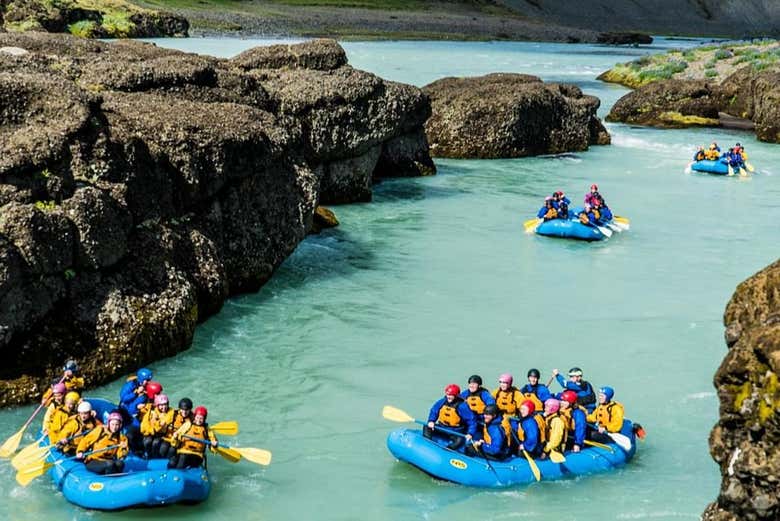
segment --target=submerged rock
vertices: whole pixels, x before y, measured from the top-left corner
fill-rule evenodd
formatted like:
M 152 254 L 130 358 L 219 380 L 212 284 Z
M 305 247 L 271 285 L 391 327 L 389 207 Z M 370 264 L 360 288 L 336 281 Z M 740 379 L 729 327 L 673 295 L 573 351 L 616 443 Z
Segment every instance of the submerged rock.
M 431 104 L 419 88 L 387 81 L 347 65 L 344 51 L 333 40 L 252 50 L 230 60 L 188 54 L 134 41 L 111 44 L 43 33 L 2 33 L 0 47 L 22 49 L 0 58 L 0 353 L 5 361 L 0 371 L 0 406 L 35 399 L 57 374 L 67 357 L 78 360 L 92 386 L 189 347 L 196 324 L 220 309 L 227 296 L 260 288 L 309 231 L 338 223 L 319 203 L 370 200 L 373 181 L 384 176 L 429 174 L 434 171 L 423 129 Z
M 578 87 L 567 84 L 544 83 L 536 76 L 500 73 L 473 78 L 444 78 L 424 87 L 424 92 L 430 96 L 433 114 L 425 125 L 432 156 L 459 158 L 490 158 L 517 157 L 585 150 L 592 144 L 609 144 L 609 136 L 596 115 L 600 103 L 597 97 L 584 95 Z
M 599 43 L 614 45 L 635 45 L 642 44 L 644 45 L 653 43 L 653 38 L 648 34 L 633 32 L 602 32 L 597 35 L 596 41 Z
M 780 516 L 780 405 L 780 269 L 780 259 L 739 285 L 727 306 L 724 316 L 726 342 L 729 350 L 715 376 L 714 382 L 720 402 L 720 419 L 710 435 L 710 452 L 720 468 L 722 479 L 720 494 L 715 503 L 709 505 L 703 516 L 704 521 L 759 520 L 777 520 Z

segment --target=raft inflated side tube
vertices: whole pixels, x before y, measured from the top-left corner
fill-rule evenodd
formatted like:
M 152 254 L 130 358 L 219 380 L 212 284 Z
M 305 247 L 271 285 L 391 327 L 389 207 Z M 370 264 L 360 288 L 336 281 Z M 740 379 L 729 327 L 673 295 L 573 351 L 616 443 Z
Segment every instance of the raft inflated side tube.
M 700 161 L 696 161 L 691 164 L 691 169 L 698 172 L 719 175 L 728 175 L 728 164 L 720 160 L 702 160 Z

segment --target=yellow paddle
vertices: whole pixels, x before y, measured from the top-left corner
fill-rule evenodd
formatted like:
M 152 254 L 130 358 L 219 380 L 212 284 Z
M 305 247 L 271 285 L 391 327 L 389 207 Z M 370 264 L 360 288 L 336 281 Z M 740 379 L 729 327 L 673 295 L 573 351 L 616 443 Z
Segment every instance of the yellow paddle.
M 553 450 L 551 450 L 549 454 L 550 458 L 551 461 L 555 463 L 565 463 L 566 459 L 560 452 Z
M 608 445 L 597 442 L 590 440 L 584 440 L 584 444 L 605 449 L 612 453 L 614 453 L 614 449 Z
M 217 434 L 223 435 L 234 436 L 238 434 L 238 423 L 235 421 L 224 421 L 208 426 L 209 429 Z
M 754 172 L 755 170 L 752 164 L 747 162 L 745 162 L 745 167 L 750 173 Z
M 268 450 L 253 448 L 226 447 L 221 445 L 218 445 L 214 448 L 218 454 L 230 462 L 235 463 L 243 459 L 259 465 L 269 465 L 272 458 L 272 453 Z M 185 434 L 181 436 L 197 442 L 205 444 L 209 446 L 214 446 L 211 441 L 189 436 Z
M 62 458 L 52 462 L 39 461 L 22 468 L 16 473 L 16 480 L 21 486 L 25 487 L 36 478 L 46 473 L 51 468 L 65 461 L 76 459 L 76 455 L 70 457 Z M 83 456 L 85 456 L 117 448 L 121 445 L 115 445 L 84 453 Z
M 529 220 L 528 220 L 523 223 L 525 233 L 533 233 L 540 223 L 541 224 L 544 219 L 534 218 Z
M 35 446 L 33 450 L 28 450 L 29 446 L 24 449 L 28 451 L 24 453 L 21 452 L 15 456 L 11 461 L 12 466 L 17 470 L 19 470 L 32 464 L 44 460 L 49 455 L 51 446 Z
M 8 458 L 15 453 L 19 446 L 26 429 L 35 417 L 43 407 L 41 403 L 21 428 L 20 430 L 6 440 L 0 447 L 0 457 L 4 458 Z
M 537 482 L 541 480 L 541 474 L 539 469 L 537 465 L 534 460 L 527 451 L 523 449 L 522 452 L 529 464 L 529 466 Z

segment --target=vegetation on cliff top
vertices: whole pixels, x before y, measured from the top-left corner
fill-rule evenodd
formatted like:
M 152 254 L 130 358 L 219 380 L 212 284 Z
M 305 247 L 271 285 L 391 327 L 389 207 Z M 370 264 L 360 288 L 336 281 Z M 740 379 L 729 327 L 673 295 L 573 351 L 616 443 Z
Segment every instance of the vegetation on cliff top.
M 631 88 L 637 88 L 654 81 L 669 79 L 706 79 L 719 83 L 742 66 L 750 65 L 757 71 L 780 66 L 780 42 L 776 40 L 764 39 L 745 42 L 727 42 L 717 45 L 707 45 L 685 50 L 672 50 L 663 54 L 645 56 L 631 62 L 618 64 L 601 75 L 599 79 L 609 82 L 621 84 Z

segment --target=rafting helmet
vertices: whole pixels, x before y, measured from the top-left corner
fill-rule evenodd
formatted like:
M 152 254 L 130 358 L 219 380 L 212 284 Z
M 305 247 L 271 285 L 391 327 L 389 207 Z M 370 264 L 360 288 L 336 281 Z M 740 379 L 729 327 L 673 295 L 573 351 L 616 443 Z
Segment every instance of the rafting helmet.
M 146 386 L 146 394 L 148 399 L 152 400 L 156 395 L 160 393 L 163 389 L 162 385 L 158 382 L 149 382 Z
M 553 413 L 557 412 L 560 408 L 560 401 L 554 398 L 549 398 L 544 402 L 545 410 L 545 411 L 549 410 Z
M 64 383 L 59 382 L 52 385 L 51 388 L 53 394 L 58 394 L 62 395 L 66 393 L 67 389 Z
M 520 405 L 520 407 L 526 406 L 528 409 L 528 415 L 532 415 L 535 412 L 536 408 L 534 402 L 530 400 L 524 400 Z
M 166 404 L 166 406 L 169 402 L 168 396 L 164 394 L 160 393 L 154 397 L 154 405 L 157 406 L 162 404 Z
M 573 367 L 568 371 L 568 375 L 569 377 L 576 376 L 581 376 L 583 375 L 583 371 L 578 367 Z
M 468 382 L 469 383 L 476 383 L 481 386 L 483 383 L 481 376 L 477 375 L 473 375 L 469 377 Z
M 494 417 L 499 415 L 499 409 L 497 405 L 493 404 L 488 404 L 485 408 L 483 412 L 483 415 L 489 415 Z
M 63 368 L 64 371 L 69 371 L 75 374 L 76 373 L 78 372 L 78 365 L 76 361 L 71 359 L 71 360 L 66 361 Z
M 461 391 L 458 385 L 454 384 L 450 384 L 445 387 L 445 395 L 450 395 L 457 396 L 459 395 Z
M 193 406 L 193 403 L 191 399 L 185 397 L 180 400 L 178 405 L 179 409 L 181 409 L 192 410 Z
M 598 191 L 598 187 L 595 183 L 590 186 L 591 191 L 596 190 L 594 191 Z
M 80 397 L 79 393 L 75 392 L 76 391 L 71 391 L 66 394 L 64 400 L 66 402 L 73 402 L 75 403 L 79 401 Z
M 82 401 L 82 402 L 78 404 L 77 411 L 79 413 L 83 413 L 90 412 L 92 411 L 92 407 L 89 401 Z
M 505 382 L 509 384 L 510 385 L 512 385 L 513 381 L 513 377 L 512 375 L 508 373 L 504 373 L 499 376 L 499 383 Z
M 207 418 L 208 411 L 207 410 L 204 406 L 199 406 L 194 409 L 194 414 L 195 416 L 199 415 L 203 416 L 204 420 Z
M 572 405 L 576 403 L 577 401 L 577 393 L 571 390 L 567 390 L 563 392 L 562 392 L 560 396 L 560 400 L 565 401 Z
M 114 420 L 119 421 L 121 427 L 123 420 L 122 415 L 118 412 L 113 412 L 108 415 L 107 422 L 107 423 L 111 424 L 109 423 Z
M 604 394 L 607 400 L 605 401 L 609 402 L 611 401 L 614 395 L 614 389 L 608 386 L 603 387 L 599 389 L 599 394 Z
M 540 371 L 537 369 L 533 368 L 529 370 L 527 374 L 527 377 L 535 376 L 537 379 L 540 378 Z
M 136 376 L 138 381 L 141 382 L 147 381 L 151 380 L 153 375 L 151 370 L 147 368 L 142 368 L 137 371 Z

